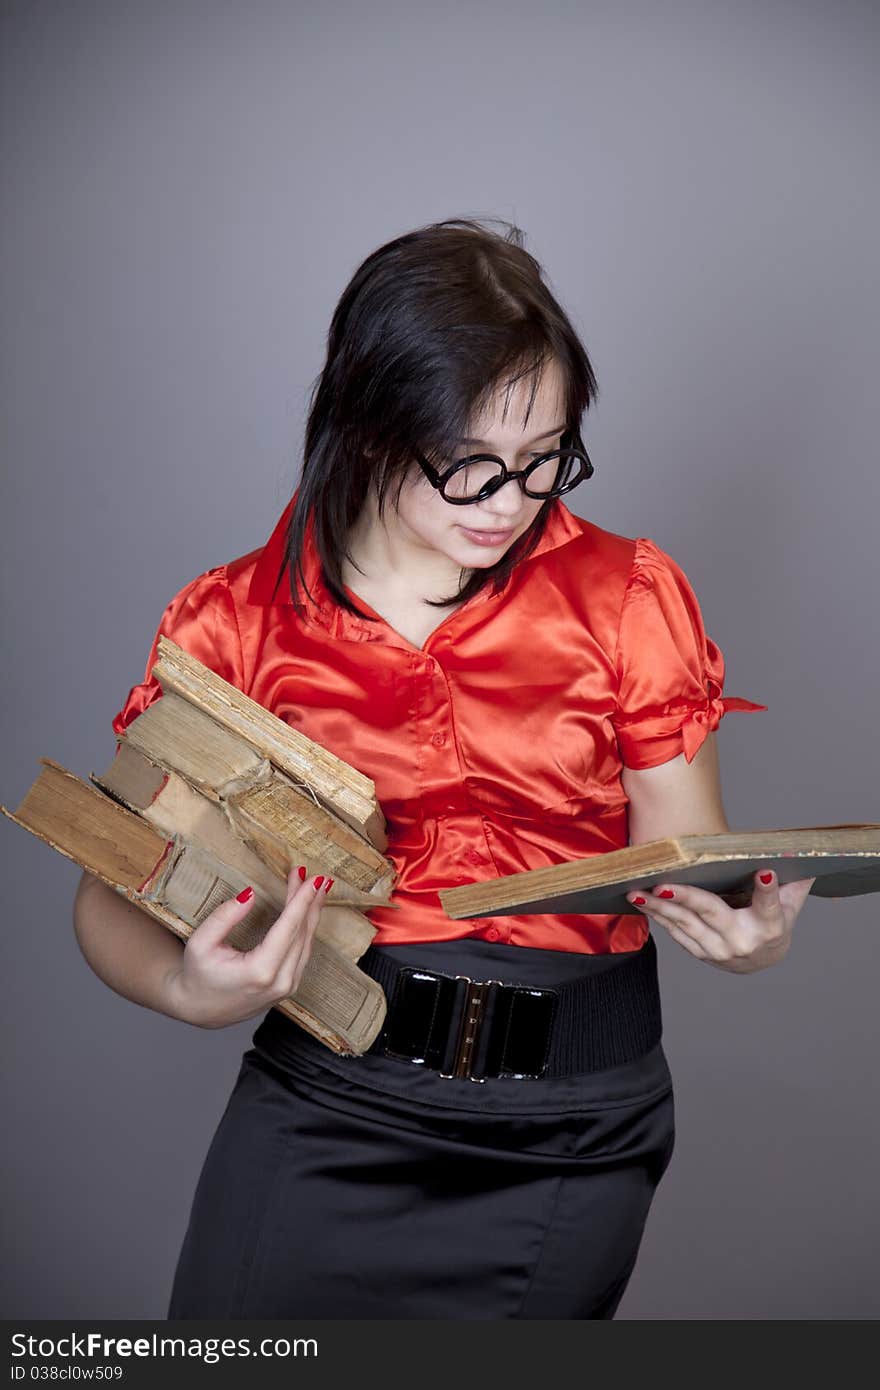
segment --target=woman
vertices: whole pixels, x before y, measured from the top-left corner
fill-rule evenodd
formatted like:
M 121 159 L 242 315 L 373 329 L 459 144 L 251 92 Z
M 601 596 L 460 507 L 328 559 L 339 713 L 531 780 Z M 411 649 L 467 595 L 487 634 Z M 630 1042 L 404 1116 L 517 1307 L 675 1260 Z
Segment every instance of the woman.
M 397 907 L 370 911 L 377 932 L 360 965 L 382 983 L 390 1005 L 382 1034 L 363 1057 L 338 1057 L 271 1006 L 297 988 L 331 881 L 317 864 L 291 875 L 286 907 L 258 947 L 245 954 L 223 944 L 249 903 L 222 903 L 185 944 L 86 874 L 77 907 L 77 932 L 90 965 L 120 993 L 198 1026 L 217 1028 L 263 1013 L 202 1169 L 174 1282 L 168 1317 L 613 1318 L 635 1264 L 649 1208 L 674 1148 L 674 1089 L 663 1047 L 652 917 L 702 963 L 748 972 L 781 960 L 812 879 L 782 886 L 756 878 L 752 905 L 735 911 L 713 893 L 675 884 L 635 897 L 631 915 L 541 914 L 450 920 L 437 891 L 686 831 L 726 830 L 713 733 L 726 710 L 767 707 L 721 696 L 724 666 L 683 570 L 650 539 L 617 536 L 573 515 L 559 499 L 592 474 L 579 423 L 598 392 L 588 355 L 514 226 L 501 235 L 471 220 L 451 219 L 392 240 L 362 262 L 333 313 L 326 362 L 309 410 L 301 483 L 266 546 L 198 576 L 170 601 L 145 669 L 113 723 L 118 734 L 162 693 L 150 673 L 162 632 L 282 718 L 372 777 L 387 822 Z M 463 1012 L 475 1019 L 473 1051 L 461 1044 Z

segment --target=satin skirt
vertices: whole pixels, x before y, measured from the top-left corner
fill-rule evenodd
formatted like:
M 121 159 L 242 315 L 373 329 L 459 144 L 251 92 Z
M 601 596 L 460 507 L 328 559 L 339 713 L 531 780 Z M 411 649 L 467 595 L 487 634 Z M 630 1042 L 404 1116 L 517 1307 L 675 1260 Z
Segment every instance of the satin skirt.
M 553 1078 L 446 1079 L 416 1064 L 377 1055 L 339 1057 L 273 1008 L 257 1027 L 203 1165 L 175 1273 L 167 1318 L 613 1319 L 636 1262 L 652 1198 L 672 1156 L 675 1134 L 673 1084 L 661 1042 L 635 1061 L 603 1070 Z M 380 948 L 401 963 L 543 987 L 586 972 L 614 968 L 627 954 L 599 956 L 516 947 L 466 940 Z

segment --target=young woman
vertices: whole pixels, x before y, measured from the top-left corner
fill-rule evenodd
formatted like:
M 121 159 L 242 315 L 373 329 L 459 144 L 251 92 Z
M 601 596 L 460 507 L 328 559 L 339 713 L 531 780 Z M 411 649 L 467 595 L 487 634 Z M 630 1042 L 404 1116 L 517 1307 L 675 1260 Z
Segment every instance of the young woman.
M 382 984 L 390 1005 L 383 1032 L 363 1057 L 338 1057 L 271 1006 L 297 988 L 331 881 L 320 863 L 291 874 L 286 907 L 258 947 L 245 954 L 223 943 L 249 904 L 224 902 L 182 943 L 86 874 L 75 907 L 78 938 L 91 967 L 119 993 L 197 1026 L 216 1028 L 263 1014 L 204 1162 L 174 1280 L 169 1318 L 613 1318 L 635 1264 L 651 1200 L 674 1150 L 673 1084 L 664 1051 L 651 918 L 702 964 L 748 973 L 781 960 L 812 879 L 785 885 L 756 876 L 751 905 L 737 910 L 709 892 L 673 883 L 636 897 L 627 915 L 541 914 L 450 920 L 437 891 L 674 834 L 726 830 L 713 733 L 725 711 L 767 707 L 721 696 L 725 665 L 683 570 L 651 539 L 621 537 L 571 513 L 561 498 L 593 474 L 579 426 L 598 389 L 587 354 L 517 229 L 456 218 L 403 235 L 372 253 L 357 270 L 332 316 L 326 361 L 309 409 L 301 482 L 266 546 L 194 578 L 167 605 L 140 683 L 113 722 L 119 733 L 162 693 L 150 672 L 163 632 L 256 700 L 373 778 L 387 824 L 398 908 L 370 911 L 377 935 L 360 964 Z M 463 1009 L 475 1018 L 475 1052 L 457 1045 Z

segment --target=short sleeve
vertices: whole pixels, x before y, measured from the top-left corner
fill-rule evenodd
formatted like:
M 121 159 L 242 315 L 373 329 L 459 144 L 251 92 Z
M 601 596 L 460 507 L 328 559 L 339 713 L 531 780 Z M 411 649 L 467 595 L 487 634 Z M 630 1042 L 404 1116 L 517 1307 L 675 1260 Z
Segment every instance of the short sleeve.
M 736 697 L 721 698 L 725 671 L 724 654 L 706 633 L 695 592 L 681 567 L 649 538 L 637 538 L 632 569 L 623 597 L 615 661 L 618 684 L 616 713 L 612 716 L 622 763 L 633 770 L 657 766 L 683 753 L 690 764 L 709 733 L 716 730 L 724 714 L 732 710 L 765 710 L 769 707 Z
M 161 687 L 150 671 L 157 660 L 159 636 L 167 637 L 231 684 L 242 689 L 242 667 L 241 644 L 234 604 L 229 589 L 225 564 L 203 573 L 184 586 L 172 599 L 164 611 L 150 649 L 142 682 L 132 687 L 122 707 L 112 720 L 115 734 L 121 734 L 130 723 L 162 694 Z

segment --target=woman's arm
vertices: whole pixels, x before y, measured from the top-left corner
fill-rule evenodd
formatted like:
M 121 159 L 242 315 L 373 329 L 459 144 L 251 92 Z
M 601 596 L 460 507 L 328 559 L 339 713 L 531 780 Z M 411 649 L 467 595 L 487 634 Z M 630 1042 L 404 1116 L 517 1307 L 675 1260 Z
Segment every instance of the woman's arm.
M 683 753 L 671 760 L 658 766 L 641 770 L 623 769 L 621 783 L 630 803 L 628 811 L 630 845 L 687 834 L 714 834 L 730 830 L 722 800 L 716 734 L 711 731 L 689 765 Z
M 158 921 L 93 875 L 84 871 L 77 890 L 73 912 L 75 933 L 82 953 L 94 973 L 115 992 L 134 1002 L 183 1021 L 183 1017 L 172 1004 L 169 977 L 180 968 L 184 943 Z

